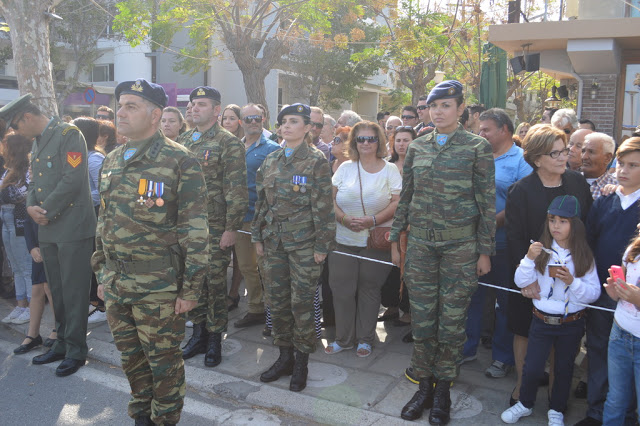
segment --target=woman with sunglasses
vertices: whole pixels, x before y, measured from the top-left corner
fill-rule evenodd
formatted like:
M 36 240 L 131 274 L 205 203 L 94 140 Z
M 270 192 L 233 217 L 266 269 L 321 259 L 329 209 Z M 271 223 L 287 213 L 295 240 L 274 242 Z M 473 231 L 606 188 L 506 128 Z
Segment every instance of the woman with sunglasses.
M 329 164 L 321 151 L 312 146 L 310 138 L 311 122 L 309 106 L 297 103 L 283 108 L 277 118 L 284 141 L 284 148 L 268 155 L 257 173 L 256 184 L 258 196 L 251 230 L 263 280 L 266 298 L 271 314 L 274 344 L 279 347 L 280 355 L 274 364 L 259 377 L 262 382 L 272 382 L 283 376 L 292 375 L 289 390 L 299 392 L 306 387 L 309 354 L 315 352 L 316 344 L 314 313 L 314 297 L 324 261 L 332 244 L 335 233 L 335 221 L 331 193 L 331 175 Z
M 587 183 L 583 175 L 566 168 L 569 152 L 567 145 L 568 136 L 562 129 L 545 124 L 539 124 L 530 128 L 523 142 L 525 160 L 535 171 L 509 187 L 505 209 L 508 258 L 512 288 L 520 290 L 513 281 L 514 274 L 522 258 L 526 255 L 532 240 L 539 241 L 547 216 L 547 208 L 555 197 L 563 195 L 574 195 L 580 203 L 581 220 L 585 221 L 593 200 Z M 514 335 L 513 347 L 517 374 L 517 382 L 510 398 L 510 406 L 514 405 L 518 402 L 524 362 L 527 349 L 529 329 L 532 318 L 532 298 L 540 299 L 538 282 L 522 289 L 522 294 L 509 293 L 507 313 L 507 326 Z
M 331 145 L 331 155 L 335 157 L 331 164 L 332 171 L 332 175 L 335 174 L 341 164 L 349 160 L 346 144 L 351 130 L 351 126 L 345 126 L 343 127 L 339 127 L 335 132 L 336 136 L 335 136 Z
M 338 251 L 390 262 L 390 251 L 368 247 L 369 231 L 377 226 L 389 226 L 397 205 L 401 188 L 401 177 L 396 166 L 386 161 L 387 149 L 384 133 L 377 123 L 366 121 L 356 123 L 349 134 L 348 149 L 349 160 L 342 164 L 333 176 L 333 193 L 337 224 L 336 239 Z M 333 295 L 336 323 L 336 339 L 325 348 L 325 353 L 334 354 L 357 346 L 356 355 L 364 358 L 371 354 L 376 335 L 375 330 L 380 301 L 380 291 L 391 269 L 389 266 L 338 254 L 332 252 L 329 256 L 329 282 Z
M 470 299 L 477 286 L 478 277 L 490 271 L 490 256 L 495 252 L 495 198 L 494 163 L 491 146 L 485 139 L 465 131 L 457 120 L 465 109 L 462 85 L 457 81 L 445 81 L 432 88 L 427 100 L 431 119 L 435 126 L 434 131 L 413 141 L 410 145 L 404 162 L 402 195 L 394 218 L 391 234 L 393 263 L 400 267 L 399 234 L 410 226 L 404 271 L 404 279 L 409 291 L 414 344 L 411 366 L 415 375 L 419 380 L 419 390 L 402 409 L 401 418 L 412 421 L 420 417 L 424 409 L 432 407 L 429 418 L 431 424 L 448 424 L 451 403 L 450 388 L 453 380 L 458 376 L 465 336 L 466 314 Z

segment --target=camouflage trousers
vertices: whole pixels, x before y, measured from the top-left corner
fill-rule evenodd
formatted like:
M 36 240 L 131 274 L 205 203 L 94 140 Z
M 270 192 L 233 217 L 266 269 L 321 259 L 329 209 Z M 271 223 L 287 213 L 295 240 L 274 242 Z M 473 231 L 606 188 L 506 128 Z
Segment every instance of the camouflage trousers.
M 456 243 L 435 243 L 425 242 L 409 236 L 404 277 L 408 289 L 411 307 L 412 329 L 414 340 L 414 348 L 411 363 L 418 377 L 425 378 L 432 376 L 441 380 L 453 380 L 458 376 L 463 347 L 466 339 L 465 332 L 468 306 L 473 293 L 477 288 L 478 278 L 476 274 L 478 255 L 475 241 Z
M 209 270 L 196 308 L 189 312 L 189 317 L 195 325 L 206 320 L 206 328 L 211 332 L 222 333 L 227 331 L 228 320 L 227 295 L 227 269 L 231 260 L 231 249 L 221 250 L 219 245 L 220 237 L 214 237 L 210 234 L 209 240 L 210 254 L 210 259 Z
M 315 264 L 313 248 L 309 248 L 286 251 L 280 243 L 276 250 L 268 249 L 265 245 L 265 253 L 259 260 L 259 266 L 264 285 L 266 303 L 271 312 L 272 330 L 275 345 L 287 347 L 293 346 L 298 350 L 305 353 L 315 353 L 316 345 L 314 310 L 314 298 L 318 280 L 322 271 L 322 264 Z
M 121 353 L 122 368 L 130 384 L 132 396 L 128 406 L 128 415 L 133 418 L 150 415 L 154 424 L 178 423 L 182 411 L 185 393 L 185 372 L 180 345 L 184 337 L 185 323 L 184 315 L 174 314 L 176 293 L 152 293 L 133 303 L 127 303 L 112 291 L 115 287 L 105 286 L 105 303 L 108 322 L 117 348 Z

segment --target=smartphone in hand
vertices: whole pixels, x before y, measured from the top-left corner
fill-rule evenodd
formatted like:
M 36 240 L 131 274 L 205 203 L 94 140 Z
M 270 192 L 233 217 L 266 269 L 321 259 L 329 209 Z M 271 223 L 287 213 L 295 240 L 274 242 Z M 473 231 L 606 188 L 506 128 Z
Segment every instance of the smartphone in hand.
M 614 265 L 610 266 L 611 276 L 616 284 L 618 279 L 622 280 L 624 283 L 625 279 L 625 278 L 623 270 L 621 266 Z

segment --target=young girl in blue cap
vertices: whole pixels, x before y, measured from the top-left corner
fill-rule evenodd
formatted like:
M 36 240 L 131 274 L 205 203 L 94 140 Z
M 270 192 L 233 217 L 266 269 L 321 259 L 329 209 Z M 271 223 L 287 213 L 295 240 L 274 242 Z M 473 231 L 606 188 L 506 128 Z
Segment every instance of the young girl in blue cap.
M 548 425 L 563 425 L 563 415 L 568 401 L 575 359 L 585 328 L 585 309 L 583 305 L 594 301 L 600 296 L 600 285 L 592 254 L 587 243 L 584 225 L 580 219 L 579 204 L 576 197 L 569 195 L 555 197 L 549 207 L 547 221 L 539 242 L 533 242 L 516 271 L 514 281 L 522 290 L 523 296 L 533 299 L 533 318 L 529 332 L 529 341 L 525 361 L 519 402 L 502 413 L 501 418 L 506 423 L 515 423 L 521 418 L 532 414 L 539 382 L 544 372 L 545 363 L 552 348 L 555 348 L 554 381 L 549 398 Z M 539 293 L 525 288 L 537 281 L 540 289 Z

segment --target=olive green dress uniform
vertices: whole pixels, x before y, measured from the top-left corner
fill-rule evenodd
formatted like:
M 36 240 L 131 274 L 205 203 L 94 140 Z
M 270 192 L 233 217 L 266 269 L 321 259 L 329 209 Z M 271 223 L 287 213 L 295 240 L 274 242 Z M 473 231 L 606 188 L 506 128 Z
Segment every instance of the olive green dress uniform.
M 39 226 L 38 238 L 47 278 L 52 294 L 58 338 L 51 350 L 58 354 L 65 354 L 68 359 L 85 360 L 88 350 L 86 342 L 87 322 L 87 309 L 91 280 L 90 256 L 93 251 L 93 239 L 96 227 L 95 213 L 91 198 L 88 172 L 86 143 L 80 130 L 54 116 L 40 136 L 36 137 L 31 154 L 32 179 L 27 196 L 27 206 L 39 206 L 45 210 L 49 224 Z
M 410 225 L 404 277 L 408 287 L 411 307 L 414 348 L 412 363 L 418 377 L 449 381 L 457 377 L 465 338 L 465 324 L 470 297 L 477 287 L 476 268 L 479 254 L 493 255 L 495 250 L 495 200 L 494 161 L 491 146 L 485 139 L 467 132 L 460 125 L 442 146 L 437 142 L 438 132 L 434 131 L 415 140 L 410 144 L 404 164 L 403 187 L 390 234 L 390 241 L 398 241 L 399 233 Z
M 231 259 L 231 247 L 223 250 L 219 246 L 221 237 L 224 231 L 235 231 L 242 228 L 243 219 L 248 209 L 248 196 L 244 145 L 240 140 L 216 123 L 198 138 L 194 138 L 195 129 L 182 134 L 177 141 L 182 144 L 194 154 L 200 163 L 204 174 L 208 192 L 209 236 L 210 261 L 208 276 L 197 307 L 188 314 L 195 325 L 207 320 L 207 330 L 214 333 L 226 332 L 228 321 L 226 271 Z
M 256 180 L 258 195 L 252 227 L 252 241 L 264 243 L 264 256 L 259 260 L 265 289 L 266 300 L 271 312 L 274 342 L 278 347 L 293 347 L 302 353 L 314 353 L 316 345 L 313 298 L 322 267 L 314 261 L 314 253 L 327 255 L 335 238 L 335 219 L 333 207 L 331 175 L 329 164 L 321 151 L 303 142 L 287 157 L 284 150 L 276 151 L 268 155 L 258 171 Z M 306 178 L 304 186 L 300 178 Z
M 184 364 L 180 347 L 185 331 L 185 316 L 174 312 L 176 297 L 189 301 L 198 300 L 208 266 L 206 187 L 199 163 L 187 149 L 165 137 L 159 130 L 149 139 L 129 142 L 117 148 L 106 157 L 101 173 L 99 187 L 101 201 L 96 240 L 97 249 L 93 259 L 100 284 L 104 285 L 106 311 L 117 349 L 121 352 L 122 366 L 132 390 L 127 413 L 132 417 L 150 416 L 154 424 L 174 424 L 179 421 L 185 394 Z M 140 185 L 141 180 L 145 183 L 153 182 L 152 191 L 143 191 L 145 185 Z

